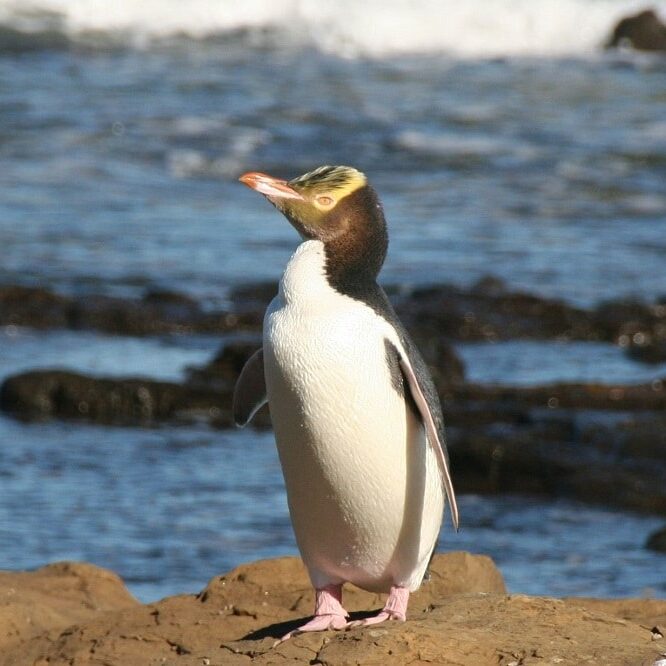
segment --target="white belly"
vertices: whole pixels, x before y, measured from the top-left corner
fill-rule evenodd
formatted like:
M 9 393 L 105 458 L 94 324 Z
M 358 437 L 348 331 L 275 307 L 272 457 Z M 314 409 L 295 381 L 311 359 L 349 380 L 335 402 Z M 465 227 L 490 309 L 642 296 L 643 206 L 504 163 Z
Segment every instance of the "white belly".
M 424 430 L 391 381 L 384 344 L 384 334 L 397 341 L 392 328 L 364 304 L 333 292 L 303 308 L 303 302 L 291 303 L 278 296 L 267 310 L 264 327 L 264 359 L 268 397 L 296 540 L 315 587 L 347 581 L 374 591 L 387 591 L 393 584 L 415 589 L 419 586 L 440 529 L 444 501 L 437 461 L 425 438 Z

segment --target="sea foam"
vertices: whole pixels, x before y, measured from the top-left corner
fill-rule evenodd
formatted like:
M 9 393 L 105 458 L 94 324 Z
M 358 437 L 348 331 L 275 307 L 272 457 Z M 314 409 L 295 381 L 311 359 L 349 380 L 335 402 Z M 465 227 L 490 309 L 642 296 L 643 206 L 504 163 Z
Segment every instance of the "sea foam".
M 75 40 L 91 33 L 109 34 L 135 45 L 149 45 L 152 40 L 179 35 L 197 39 L 239 30 L 276 33 L 288 44 L 313 45 L 325 52 L 350 57 L 364 56 L 377 57 L 414 53 L 446 53 L 464 57 L 585 55 L 598 50 L 619 18 L 645 8 L 647 0 L 467 0 L 463 2 L 428 0 L 340 0 L 333 2 L 298 0 L 157 0 L 0 0 L 0 24 L 21 32 L 58 31 Z M 666 0 L 650 0 L 648 4 L 666 18 Z

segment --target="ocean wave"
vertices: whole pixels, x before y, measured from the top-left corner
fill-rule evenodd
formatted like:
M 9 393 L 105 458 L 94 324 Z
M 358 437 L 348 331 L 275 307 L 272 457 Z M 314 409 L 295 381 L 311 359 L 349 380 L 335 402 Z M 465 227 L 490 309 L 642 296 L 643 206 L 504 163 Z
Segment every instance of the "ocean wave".
M 24 50 L 32 48 L 64 48 L 73 43 L 104 43 L 148 46 L 156 40 L 174 37 L 200 39 L 242 31 L 252 32 L 254 45 L 262 36 L 274 43 L 277 34 L 281 42 L 297 46 L 313 45 L 325 52 L 348 57 L 387 57 L 400 54 L 443 53 L 466 57 L 584 55 L 598 50 L 619 18 L 645 8 L 646 0 L 469 0 L 463 3 L 432 0 L 369 0 L 365 3 L 343 0 L 333 3 L 322 3 L 315 0 L 246 0 L 241 3 L 231 0 L 113 0 L 0 0 L 0 50 Z M 666 17 L 666 0 L 647 2 Z

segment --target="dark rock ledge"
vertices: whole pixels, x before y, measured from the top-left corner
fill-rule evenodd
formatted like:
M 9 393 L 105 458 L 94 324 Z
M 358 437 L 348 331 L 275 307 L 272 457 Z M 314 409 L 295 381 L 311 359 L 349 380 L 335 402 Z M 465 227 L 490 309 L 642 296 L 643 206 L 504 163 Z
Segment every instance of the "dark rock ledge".
M 443 338 L 466 341 L 492 341 L 514 339 L 605 341 L 627 346 L 634 344 L 641 347 L 666 341 L 666 296 L 652 304 L 626 300 L 605 302 L 590 310 L 578 308 L 556 299 L 549 299 L 525 293 L 508 291 L 500 281 L 488 277 L 469 289 L 443 285 L 407 290 L 389 286 L 387 290 L 403 322 L 417 339 Z M 265 308 L 278 289 L 274 282 L 238 287 L 230 292 L 230 309 L 210 312 L 186 295 L 169 292 L 149 292 L 141 299 L 125 299 L 95 295 L 73 297 L 60 295 L 45 289 L 20 286 L 0 286 L 0 325 L 14 325 L 42 329 L 65 328 L 77 330 L 96 330 L 113 334 L 138 336 L 168 333 L 219 333 L 260 331 Z

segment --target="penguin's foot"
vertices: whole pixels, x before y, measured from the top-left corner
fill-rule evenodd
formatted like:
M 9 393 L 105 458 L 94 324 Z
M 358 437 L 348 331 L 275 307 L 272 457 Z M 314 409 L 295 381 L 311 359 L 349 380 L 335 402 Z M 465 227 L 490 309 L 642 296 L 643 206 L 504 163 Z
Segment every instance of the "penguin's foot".
M 403 587 L 392 586 L 388 598 L 384 607 L 377 615 L 360 620 L 347 623 L 347 628 L 361 627 L 374 625 L 389 620 L 405 621 L 409 597 L 409 590 Z
M 315 613 L 313 618 L 307 623 L 288 633 L 277 641 L 273 646 L 274 647 L 301 633 L 324 631 L 331 629 L 338 630 L 346 628 L 348 624 L 347 620 L 348 614 L 341 604 L 342 585 L 330 585 L 324 588 L 316 590 L 315 601 Z

